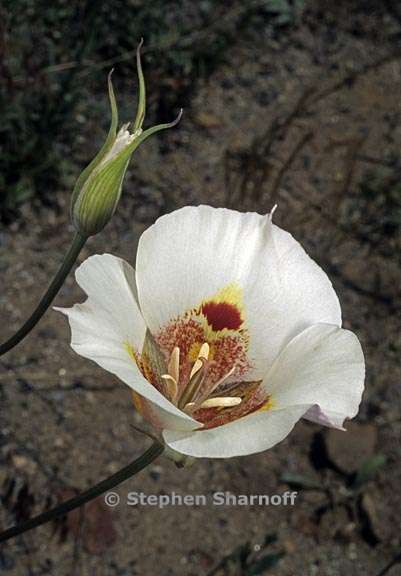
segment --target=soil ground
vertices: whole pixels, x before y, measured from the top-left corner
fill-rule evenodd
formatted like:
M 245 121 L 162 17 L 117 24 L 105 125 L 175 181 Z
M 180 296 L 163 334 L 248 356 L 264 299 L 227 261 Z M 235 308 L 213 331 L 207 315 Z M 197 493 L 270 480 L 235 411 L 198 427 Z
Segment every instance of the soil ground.
M 286 440 L 266 453 L 242 458 L 197 461 L 192 468 L 180 469 L 164 457 L 116 490 L 123 500 L 127 492 L 209 494 L 219 490 L 242 494 L 276 494 L 295 487 L 300 492 L 294 507 L 174 507 L 162 509 L 121 505 L 108 511 L 100 501 L 61 524 L 43 527 L 5 545 L 0 552 L 0 571 L 10 575 L 186 576 L 272 574 L 276 576 L 377 576 L 399 553 L 401 545 L 400 351 L 401 347 L 400 296 L 401 292 L 399 198 L 401 107 L 400 23 L 391 11 L 351 8 L 347 2 L 310 2 L 298 27 L 282 40 L 261 37 L 259 42 L 239 41 L 224 65 L 196 88 L 179 127 L 145 144 L 136 154 L 126 180 L 123 199 L 111 224 L 84 249 L 80 261 L 92 253 L 110 252 L 134 262 L 138 235 L 159 215 L 182 205 L 203 203 L 265 213 L 278 203 L 275 222 L 292 233 L 330 276 L 342 302 L 344 323 L 359 335 L 367 360 L 366 393 L 348 443 L 307 422 L 300 422 Z M 0 523 L 3 528 L 109 475 L 143 452 L 149 441 L 131 428 L 140 423 L 126 386 L 76 354 L 69 348 L 69 331 L 65 319 L 51 310 L 24 343 L 0 360 L 0 491 L 3 501 Z M 57 266 L 73 233 L 68 220 L 68 196 L 60 194 L 61 211 L 25 207 L 21 219 L 0 232 L 1 341 L 14 331 L 32 309 Z M 364 455 L 385 455 L 387 461 L 358 492 L 349 486 Z M 58 305 L 69 305 L 84 298 L 71 275 L 57 298 Z M 401 564 L 396 563 L 385 572 L 391 576 L 401 575 Z M 289 474 L 301 476 L 297 482 L 288 482 Z

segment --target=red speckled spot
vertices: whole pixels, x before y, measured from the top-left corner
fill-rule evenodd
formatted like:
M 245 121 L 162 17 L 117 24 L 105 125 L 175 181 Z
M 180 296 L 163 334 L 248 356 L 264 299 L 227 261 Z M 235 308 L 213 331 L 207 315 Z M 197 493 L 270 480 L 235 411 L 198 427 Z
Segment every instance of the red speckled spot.
M 225 328 L 233 330 L 239 329 L 242 323 L 240 311 L 232 304 L 223 302 L 217 303 L 211 301 L 203 304 L 201 308 L 202 312 L 207 319 L 208 323 L 212 328 L 215 331 L 223 330 Z
M 237 336 L 222 336 L 212 343 L 213 359 L 209 368 L 209 379 L 214 382 L 215 382 L 224 376 L 234 365 L 236 366 L 235 377 L 237 378 L 244 375 L 250 368 L 246 353 L 246 348 L 243 340 Z

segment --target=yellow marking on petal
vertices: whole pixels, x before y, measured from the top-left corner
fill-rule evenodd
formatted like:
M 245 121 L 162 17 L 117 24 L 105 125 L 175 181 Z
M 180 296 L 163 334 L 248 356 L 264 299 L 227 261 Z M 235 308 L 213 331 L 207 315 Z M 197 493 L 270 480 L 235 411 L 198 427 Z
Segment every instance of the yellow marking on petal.
M 259 411 L 266 411 L 271 409 L 274 405 L 274 404 L 273 400 L 269 397 L 264 403 L 258 410 Z
M 144 377 L 150 382 L 151 382 L 154 375 L 154 374 L 150 365 L 145 356 L 143 356 L 142 359 L 141 364 Z
M 238 308 L 240 312 L 243 312 L 243 289 L 237 284 L 233 282 L 229 284 L 217 292 L 215 296 L 207 300 L 207 302 L 221 303 L 223 302 L 234 305 Z
M 200 405 L 199 409 L 210 408 L 223 408 L 236 406 L 242 403 L 242 399 L 238 397 L 213 397 L 215 398 L 210 398 L 206 400 Z
M 196 361 L 198 357 L 199 353 L 202 343 L 200 342 L 194 342 L 189 349 L 187 357 L 190 362 L 196 362 Z
M 136 409 L 139 413 L 142 413 L 143 407 L 142 399 L 141 399 L 140 395 L 133 391 L 132 394 L 134 405 Z
M 139 355 L 135 350 L 132 345 L 128 342 L 124 342 L 123 345 L 132 359 L 134 360 L 137 366 L 145 378 L 151 383 L 154 375 L 151 365 L 148 358 L 146 354 Z
M 139 360 L 138 355 L 135 351 L 132 345 L 128 342 L 123 342 L 123 345 L 126 350 L 130 356 L 136 363 L 137 365 L 139 364 Z
M 139 361 L 139 358 L 132 345 L 128 342 L 124 342 L 123 345 L 126 350 L 131 358 L 136 364 L 140 369 Z M 135 408 L 140 413 L 142 413 L 143 408 L 143 404 L 142 399 L 140 395 L 134 391 L 132 391 L 132 396 Z

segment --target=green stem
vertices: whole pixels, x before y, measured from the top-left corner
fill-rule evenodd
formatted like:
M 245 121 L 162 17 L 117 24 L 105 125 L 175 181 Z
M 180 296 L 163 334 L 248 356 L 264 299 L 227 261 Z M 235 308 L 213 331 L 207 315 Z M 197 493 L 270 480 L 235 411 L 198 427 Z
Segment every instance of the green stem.
M 32 314 L 15 334 L 0 346 L 0 356 L 8 352 L 23 340 L 30 331 L 35 327 L 46 311 L 59 291 L 65 280 L 72 268 L 82 248 L 86 242 L 88 238 L 76 233 L 70 248 L 61 266 L 38 305 Z
M 11 527 L 0 534 L 0 543 L 46 523 L 66 514 L 71 511 L 81 506 L 130 478 L 142 470 L 157 458 L 164 450 L 164 446 L 156 440 L 147 451 L 127 466 L 108 478 L 104 480 L 77 496 L 66 501 L 52 509 L 38 515 L 18 525 Z

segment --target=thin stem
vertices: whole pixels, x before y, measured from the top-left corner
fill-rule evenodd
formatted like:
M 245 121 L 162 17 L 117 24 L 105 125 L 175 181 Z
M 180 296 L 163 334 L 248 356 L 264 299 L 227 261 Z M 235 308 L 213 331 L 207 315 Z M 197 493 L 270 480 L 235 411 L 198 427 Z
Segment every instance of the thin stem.
M 401 562 L 401 552 L 400 552 L 376 575 L 379 576 L 384 576 L 397 564 Z
M 159 441 L 155 441 L 147 451 L 127 466 L 117 472 L 79 495 L 66 501 L 52 509 L 38 515 L 18 525 L 11 527 L 0 534 L 0 543 L 17 536 L 27 531 L 40 526 L 46 523 L 66 514 L 90 501 L 128 479 L 142 470 L 157 458 L 164 451 L 164 447 Z
M 72 268 L 82 248 L 86 242 L 88 238 L 76 233 L 70 248 L 63 261 L 62 265 L 53 279 L 46 292 L 32 314 L 15 334 L 0 346 L 0 356 L 8 352 L 23 340 L 31 330 L 35 327 L 46 311 L 59 291 L 65 280 Z

